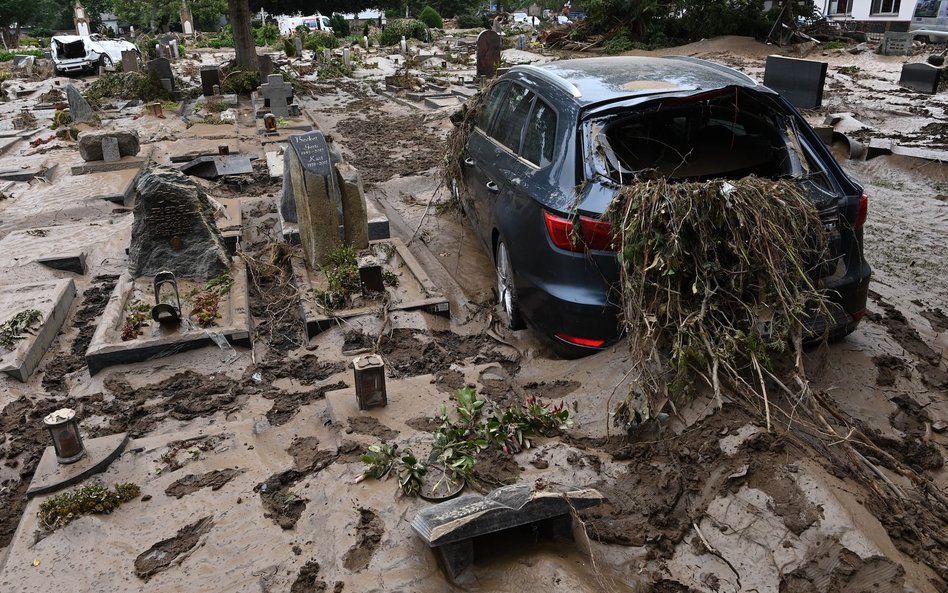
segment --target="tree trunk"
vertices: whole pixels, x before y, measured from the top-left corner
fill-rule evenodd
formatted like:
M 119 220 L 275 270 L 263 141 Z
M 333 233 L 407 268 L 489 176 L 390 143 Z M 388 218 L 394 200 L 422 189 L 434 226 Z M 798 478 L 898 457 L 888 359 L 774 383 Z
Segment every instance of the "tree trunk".
M 236 65 L 239 70 L 259 70 L 259 66 L 255 46 L 255 42 L 251 24 L 251 15 L 248 0 L 228 0 L 230 16 L 230 23 L 232 27 L 236 54 Z

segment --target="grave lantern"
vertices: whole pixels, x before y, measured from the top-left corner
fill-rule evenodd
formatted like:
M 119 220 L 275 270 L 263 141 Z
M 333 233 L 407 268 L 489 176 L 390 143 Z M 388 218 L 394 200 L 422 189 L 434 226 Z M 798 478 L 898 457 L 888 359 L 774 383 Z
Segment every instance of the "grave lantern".
M 277 120 L 276 116 L 271 113 L 269 113 L 265 115 L 263 119 L 265 127 L 265 134 L 277 134 Z
M 365 410 L 379 406 L 387 406 L 387 396 L 385 384 L 384 362 L 381 356 L 373 354 L 355 357 L 353 361 L 354 377 L 357 401 L 360 410 Z
M 74 409 L 63 408 L 53 412 L 45 417 L 43 421 L 52 438 L 57 460 L 61 464 L 67 464 L 75 462 L 82 458 L 85 454 Z

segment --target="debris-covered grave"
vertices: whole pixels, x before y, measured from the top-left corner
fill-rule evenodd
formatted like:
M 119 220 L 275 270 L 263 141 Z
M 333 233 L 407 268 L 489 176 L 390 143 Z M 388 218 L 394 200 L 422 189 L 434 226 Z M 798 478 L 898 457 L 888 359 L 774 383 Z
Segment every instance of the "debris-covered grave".
M 245 265 L 240 259 L 231 259 L 216 221 L 213 208 L 205 192 L 186 176 L 176 170 L 156 169 L 145 173 L 138 181 L 128 271 L 121 275 L 85 358 L 93 374 L 107 365 L 142 360 L 212 343 L 230 352 L 228 341 L 244 345 L 249 344 L 249 322 Z

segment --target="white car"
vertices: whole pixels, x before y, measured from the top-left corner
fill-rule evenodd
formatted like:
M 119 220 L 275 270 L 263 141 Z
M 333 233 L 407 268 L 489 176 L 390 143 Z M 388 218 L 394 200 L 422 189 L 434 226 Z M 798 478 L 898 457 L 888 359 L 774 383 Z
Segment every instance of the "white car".
M 122 63 L 122 51 L 135 51 L 139 53 L 137 48 L 133 43 L 120 39 L 111 39 L 95 34 L 88 36 L 65 35 L 52 37 L 50 43 L 51 55 L 57 74 L 63 74 L 87 71 L 94 71 L 101 65 L 107 70 L 114 70 L 115 64 Z

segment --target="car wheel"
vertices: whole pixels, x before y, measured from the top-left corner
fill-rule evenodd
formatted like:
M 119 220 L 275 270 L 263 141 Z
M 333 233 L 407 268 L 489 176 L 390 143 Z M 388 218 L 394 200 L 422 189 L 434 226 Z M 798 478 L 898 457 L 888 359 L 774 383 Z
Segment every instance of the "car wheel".
M 525 325 L 520 312 L 518 297 L 514 283 L 514 276 L 508 250 L 504 241 L 500 240 L 497 245 L 496 252 L 496 266 L 498 299 L 504 310 L 506 323 L 509 329 L 514 330 L 524 329 Z
M 100 56 L 99 64 L 102 69 L 109 70 L 113 70 L 113 63 L 111 59 L 107 54 L 102 54 L 104 55 Z

